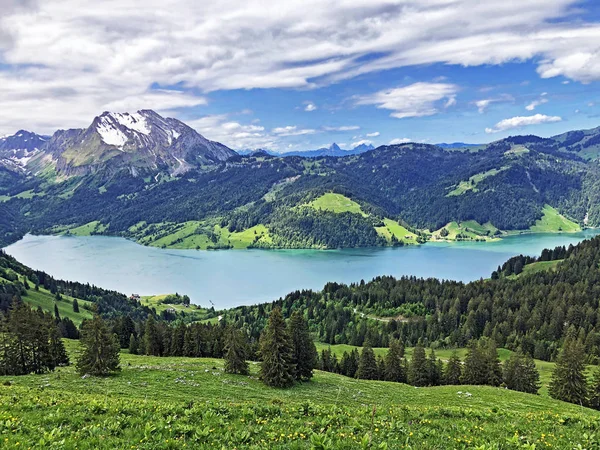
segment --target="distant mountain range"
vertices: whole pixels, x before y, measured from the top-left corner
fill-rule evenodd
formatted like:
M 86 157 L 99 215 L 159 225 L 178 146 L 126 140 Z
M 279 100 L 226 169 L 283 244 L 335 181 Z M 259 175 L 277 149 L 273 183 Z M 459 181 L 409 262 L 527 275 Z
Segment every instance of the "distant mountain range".
M 333 143 L 329 146 L 313 150 L 295 151 L 279 153 L 262 149 L 260 150 L 244 150 L 238 151 L 239 154 L 244 155 L 250 155 L 255 153 L 258 151 L 264 152 L 272 156 L 287 157 L 293 156 L 310 157 L 320 157 L 324 156 L 339 157 L 354 155 L 369 151 L 375 148 L 372 144 L 360 144 L 349 150 L 343 150 L 337 143 Z
M 575 230 L 582 226 L 600 226 L 600 128 L 571 131 L 554 137 L 514 136 L 483 145 L 460 143 L 434 145 L 419 143 L 379 146 L 362 145 L 346 151 L 336 145 L 314 150 L 277 154 L 260 151 L 243 157 L 223 144 L 206 139 L 184 123 L 144 109 L 135 113 L 102 113 L 85 129 L 58 130 L 50 138 L 22 130 L 0 140 L 0 246 L 27 232 L 44 233 L 71 230 L 85 224 L 81 231 L 124 236 L 149 245 L 184 248 L 277 247 L 326 248 L 408 244 L 434 238 L 489 239 L 505 230 L 546 230 L 549 223 L 556 231 Z

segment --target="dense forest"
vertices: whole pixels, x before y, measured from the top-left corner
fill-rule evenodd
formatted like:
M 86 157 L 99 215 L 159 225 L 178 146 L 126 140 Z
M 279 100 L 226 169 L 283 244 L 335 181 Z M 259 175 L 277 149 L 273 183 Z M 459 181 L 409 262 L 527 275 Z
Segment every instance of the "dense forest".
M 161 227 L 199 220 L 204 226 L 198 234 L 218 224 L 231 232 L 242 231 L 259 224 L 267 228 L 272 239 L 256 246 L 326 248 L 389 245 L 374 229 L 385 218 L 396 220 L 415 230 L 438 230 L 453 221 L 475 221 L 481 224 L 489 223 L 501 230 L 527 229 L 540 219 L 544 205 L 551 205 L 579 224 L 600 225 L 600 169 L 597 163 L 585 161 L 574 152 L 566 151 L 553 141 L 526 136 L 498 141 L 477 152 L 450 151 L 426 144 L 409 144 L 381 147 L 361 154 L 344 157 L 277 157 L 262 153 L 246 156 L 235 156 L 206 170 L 196 169 L 176 177 L 159 173 L 145 178 L 134 176 L 128 168 L 103 170 L 85 176 L 64 178 L 59 182 L 45 171 L 37 176 L 0 176 L 0 195 L 4 194 L 0 224 L 1 243 L 12 242 L 25 232 L 44 233 L 97 221 L 103 224 L 102 233 L 130 237 L 140 240 L 147 235 L 160 235 Z M 326 193 L 339 193 L 359 204 L 364 213 L 338 213 L 301 207 Z M 143 231 L 131 231 L 141 223 L 151 225 Z

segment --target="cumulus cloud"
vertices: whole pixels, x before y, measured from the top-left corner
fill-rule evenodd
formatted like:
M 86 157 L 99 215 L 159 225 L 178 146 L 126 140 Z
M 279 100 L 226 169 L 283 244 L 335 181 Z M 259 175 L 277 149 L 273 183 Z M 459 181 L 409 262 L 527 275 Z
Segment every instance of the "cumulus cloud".
M 186 123 L 203 135 L 211 139 L 222 143 L 234 149 L 256 149 L 260 148 L 273 149 L 278 149 L 281 143 L 277 137 L 272 135 L 266 131 L 264 127 L 253 124 L 243 124 L 233 120 L 226 114 L 219 115 L 208 115 L 188 122 Z
M 286 126 L 284 127 L 277 127 L 272 129 L 272 133 L 278 136 L 282 137 L 291 136 L 295 136 L 308 135 L 316 133 L 316 129 L 300 129 L 296 126 Z
M 317 106 L 313 103 L 307 103 L 304 109 L 304 111 L 309 112 L 315 111 L 317 108 Z
M 291 0 L 278 4 L 276 13 L 271 13 L 262 0 L 217 0 L 213 2 L 146 0 L 105 0 L 82 5 L 79 0 L 46 0 L 35 3 L 18 0 L 0 0 L 0 130 L 29 127 L 46 132 L 53 127 L 82 125 L 108 105 L 125 98 L 137 105 L 157 87 L 177 87 L 188 95 L 202 97 L 217 90 L 284 88 L 309 89 L 365 74 L 394 68 L 436 63 L 471 66 L 533 60 L 541 77 L 547 78 L 560 76 L 583 82 L 600 81 L 600 25 L 581 15 L 575 20 L 567 20 L 578 0 L 521 0 L 517 2 L 498 2 L 475 0 L 401 0 L 346 0 L 338 2 L 324 2 L 320 0 Z M 448 93 L 438 107 L 421 109 L 418 114 L 454 104 L 456 98 Z
M 558 116 L 549 116 L 540 114 L 536 114 L 531 116 L 518 116 L 506 119 L 499 122 L 492 128 L 486 128 L 485 133 L 495 133 L 525 126 L 535 125 L 547 123 L 552 123 L 562 121 L 562 118 Z
M 391 117 L 399 118 L 420 117 L 433 115 L 439 112 L 439 108 L 438 103 L 445 99 L 447 106 L 449 100 L 454 98 L 458 90 L 456 85 L 444 83 L 437 83 L 419 82 L 407 86 L 381 91 L 369 95 L 358 97 L 356 101 L 357 105 L 376 105 L 377 108 L 391 110 Z
M 378 137 L 380 134 L 380 132 L 373 132 L 371 133 L 367 133 L 366 136 L 369 137 Z
M 350 145 L 351 148 L 354 148 L 361 145 L 371 145 L 373 141 L 364 139 L 354 142 L 353 141 Z
M 389 143 L 389 145 L 397 145 L 412 142 L 412 140 L 408 138 L 394 138 L 396 139 L 392 139 Z

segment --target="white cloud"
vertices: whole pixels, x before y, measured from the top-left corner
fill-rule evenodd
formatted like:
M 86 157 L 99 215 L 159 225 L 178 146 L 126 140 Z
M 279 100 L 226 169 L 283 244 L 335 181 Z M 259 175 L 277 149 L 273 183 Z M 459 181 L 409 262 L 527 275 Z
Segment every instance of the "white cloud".
M 309 103 L 305 105 L 304 111 L 309 112 L 315 111 L 317 108 L 317 106 L 313 103 Z
M 492 99 L 484 99 L 482 100 L 476 101 L 475 104 L 477 107 L 480 114 L 484 113 L 487 108 L 491 102 L 496 101 Z
M 537 107 L 548 102 L 548 99 L 544 97 L 548 94 L 546 93 L 542 93 L 540 98 L 529 103 L 525 108 L 529 111 L 533 111 Z
M 470 66 L 533 60 L 541 77 L 563 77 L 583 82 L 600 81 L 600 26 L 581 14 L 574 20 L 568 20 L 578 0 L 521 0 L 517 3 L 474 0 L 346 0 L 335 2 L 316 0 L 291 0 L 277 4 L 277 11 L 267 8 L 262 0 L 219 0 L 199 3 L 191 0 L 107 0 L 83 3 L 79 0 L 55 0 L 33 1 L 3 0 L 0 4 L 0 131 L 24 127 L 45 131 L 58 126 L 80 126 L 103 109 L 105 105 L 127 99 L 136 105 L 157 86 L 175 86 L 194 98 L 216 90 L 284 88 L 308 89 L 364 74 L 394 68 L 436 63 Z M 444 97 L 447 107 L 455 103 L 451 94 Z
M 394 138 L 396 139 L 392 139 L 389 143 L 389 145 L 396 145 L 412 142 L 414 141 L 408 138 Z
M 359 97 L 355 100 L 358 105 L 376 105 L 378 108 L 392 110 L 391 117 L 399 118 L 420 117 L 433 115 L 439 112 L 438 103 L 442 100 L 446 99 L 448 101 L 453 98 L 458 90 L 457 85 L 442 83 L 435 83 L 419 82 L 406 86 L 377 92 L 373 94 Z
M 350 145 L 351 148 L 354 148 L 361 145 L 371 145 L 373 141 L 364 139 L 354 142 L 353 141 Z
M 536 114 L 532 116 L 519 116 L 506 119 L 499 122 L 492 128 L 486 128 L 485 133 L 495 133 L 525 126 L 535 125 L 547 123 L 552 123 L 562 121 L 562 118 L 558 116 L 549 116 L 540 114 Z
M 198 119 L 186 122 L 190 126 L 209 139 L 218 141 L 234 149 L 256 149 L 260 148 L 275 149 L 279 148 L 281 144 L 280 139 L 265 131 L 264 127 L 252 124 L 242 124 L 236 121 L 232 121 L 228 115 L 224 114 L 220 115 L 210 115 L 202 117 Z
M 380 132 L 373 132 L 371 133 L 367 133 L 366 136 L 369 137 L 378 137 L 380 134 Z
M 279 136 L 283 137 L 288 136 L 297 136 L 314 134 L 317 131 L 313 129 L 300 129 L 296 126 L 286 126 L 284 127 L 277 127 L 272 129 L 272 133 Z
M 360 129 L 360 126 L 357 126 L 354 125 L 350 126 L 340 126 L 336 127 L 326 126 L 322 127 L 323 131 L 334 132 L 339 132 L 354 131 Z

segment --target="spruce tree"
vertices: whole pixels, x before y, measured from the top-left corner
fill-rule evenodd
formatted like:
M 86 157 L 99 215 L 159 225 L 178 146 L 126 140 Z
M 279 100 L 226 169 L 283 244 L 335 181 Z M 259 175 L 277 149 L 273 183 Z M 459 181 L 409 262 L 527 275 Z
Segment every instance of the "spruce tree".
M 428 385 L 429 379 L 428 363 L 423 345 L 419 341 L 415 347 L 408 368 L 408 383 L 414 386 L 423 387 Z
M 231 327 L 226 331 L 225 342 L 225 353 L 224 357 L 225 363 L 225 373 L 247 375 L 249 372 L 248 362 L 246 360 L 248 356 L 248 351 L 246 339 L 242 331 Z
M 318 354 L 313 340 L 310 335 L 307 322 L 300 311 L 296 311 L 290 316 L 289 327 L 289 333 L 292 345 L 292 362 L 295 366 L 295 378 L 299 381 L 309 380 L 313 375 L 313 370 L 317 363 Z
M 496 343 L 492 339 L 488 339 L 482 349 L 482 353 L 484 357 L 486 366 L 486 377 L 485 384 L 492 386 L 500 386 L 502 382 L 502 367 L 498 355 Z
M 441 380 L 442 374 L 440 370 L 439 360 L 437 358 L 433 349 L 432 349 L 429 356 L 428 361 L 427 367 L 428 371 L 428 385 L 433 386 L 438 386 L 441 384 Z
M 171 343 L 170 354 L 173 356 L 183 356 L 184 354 L 185 339 L 186 329 L 187 328 L 184 322 L 180 321 L 174 329 Z
M 389 348 L 385 358 L 385 380 L 388 381 L 406 383 L 406 374 L 403 369 L 402 362 L 403 354 L 401 344 L 398 340 L 392 339 L 390 342 Z
M 378 355 L 376 359 L 378 380 L 384 380 L 386 371 L 385 360 L 383 356 L 382 355 Z
M 139 344 L 137 339 L 134 334 L 130 334 L 129 345 L 129 353 L 135 355 L 139 354 Z
M 379 375 L 378 372 L 377 364 L 374 352 L 371 346 L 367 344 L 362 350 L 356 375 L 357 379 L 377 380 Z
M 85 322 L 82 328 L 80 343 L 83 347 L 83 351 L 80 356 L 77 362 L 77 367 L 78 373 L 82 375 L 105 376 L 120 370 L 119 363 L 119 356 L 120 346 L 118 338 L 115 334 L 111 334 L 105 322 L 100 316 L 96 315 L 93 319 Z
M 260 338 L 260 354 L 262 359 L 260 373 L 260 378 L 266 385 L 283 388 L 292 386 L 294 383 L 294 378 L 295 368 L 292 361 L 292 347 L 285 322 L 282 315 L 280 307 L 276 307 L 271 312 L 268 323 Z
M 488 375 L 488 364 L 486 363 L 486 359 L 477 341 L 473 340 L 468 345 L 467 354 L 464 361 L 461 380 L 461 384 L 474 385 L 484 385 L 487 383 Z
M 588 390 L 587 381 L 585 373 L 585 355 L 583 342 L 577 339 L 572 331 L 566 338 L 562 349 L 559 355 L 554 369 L 549 387 L 549 393 L 551 397 L 560 400 L 581 405 L 586 405 L 588 398 Z
M 460 359 L 456 350 L 454 350 L 449 359 L 444 372 L 444 384 L 449 385 L 459 385 L 461 381 L 462 369 L 462 364 Z
M 73 308 L 73 312 L 78 313 L 80 312 L 79 305 L 77 299 L 74 299 L 73 302 L 72 306 Z
M 149 315 L 145 325 L 144 340 L 144 349 L 146 355 L 157 356 L 161 356 L 162 341 L 156 322 L 153 315 Z
M 589 406 L 597 410 L 600 410 L 600 368 L 597 368 L 594 373 L 592 378 L 591 383 L 589 390 L 589 396 L 590 394 L 589 402 Z
M 59 310 L 57 305 L 55 302 L 54 307 L 54 315 L 56 319 L 56 320 L 60 321 L 61 317 L 60 316 Z M 57 296 L 59 295 L 57 292 Z
M 50 357 L 53 366 L 64 366 L 69 365 L 69 358 L 67 353 L 65 347 L 58 329 L 51 321 L 49 327 L 49 347 Z
M 503 371 L 503 379 L 504 383 L 508 389 L 535 394 L 536 394 L 540 387 L 539 380 L 539 373 L 531 356 L 520 353 L 512 354 L 509 359 L 504 362 Z

